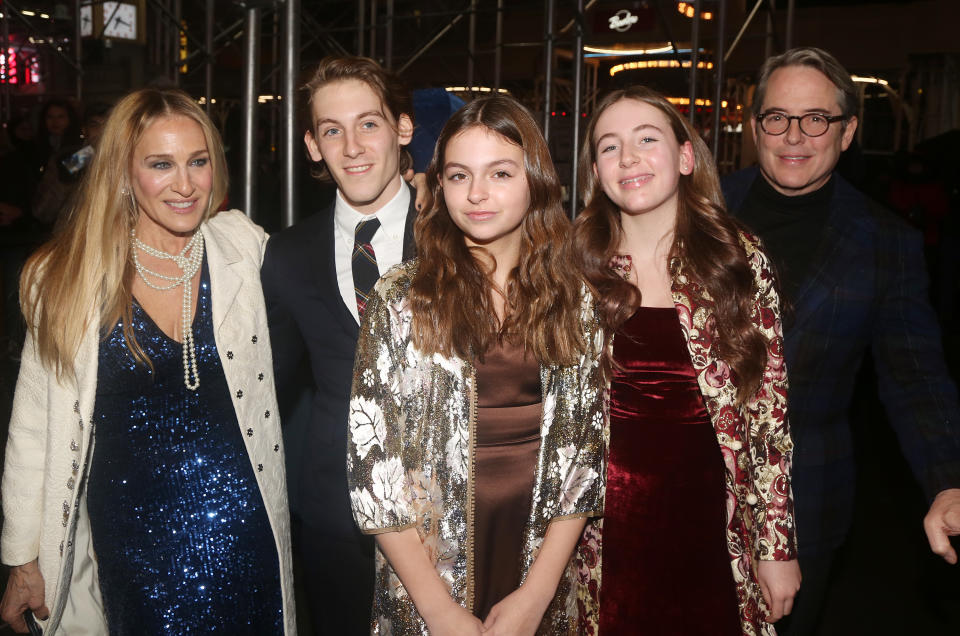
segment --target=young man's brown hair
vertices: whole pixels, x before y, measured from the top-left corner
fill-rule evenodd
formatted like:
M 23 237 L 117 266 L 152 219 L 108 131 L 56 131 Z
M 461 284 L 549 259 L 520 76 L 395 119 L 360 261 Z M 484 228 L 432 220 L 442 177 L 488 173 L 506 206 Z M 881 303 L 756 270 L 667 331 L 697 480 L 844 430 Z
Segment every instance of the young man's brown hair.
M 412 95 L 403 80 L 392 72 L 385 69 L 376 61 L 368 57 L 346 56 L 328 56 L 321 60 L 301 89 L 305 97 L 302 101 L 302 119 L 304 132 L 310 131 L 315 134 L 312 113 L 313 100 L 318 90 L 330 83 L 353 80 L 360 81 L 367 85 L 378 96 L 388 118 L 395 126 L 401 115 L 407 115 L 414 124 L 414 113 Z M 404 175 L 413 165 L 412 157 L 406 149 L 401 148 L 399 170 Z M 315 166 L 313 174 L 316 178 L 329 181 L 331 177 L 323 162 Z

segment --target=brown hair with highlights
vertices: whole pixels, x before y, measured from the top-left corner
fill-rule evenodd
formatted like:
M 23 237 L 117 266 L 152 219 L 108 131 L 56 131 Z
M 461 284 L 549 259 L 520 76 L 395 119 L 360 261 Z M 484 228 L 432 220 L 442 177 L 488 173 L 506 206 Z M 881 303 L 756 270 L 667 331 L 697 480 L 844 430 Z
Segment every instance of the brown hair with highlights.
M 533 353 L 541 364 L 573 364 L 583 349 L 579 317 L 582 284 L 570 264 L 567 240 L 570 224 L 562 208 L 560 183 L 543 137 L 532 115 L 514 99 L 502 95 L 474 100 L 453 115 L 442 130 L 426 178 L 432 201 L 419 216 L 415 225 L 415 236 L 420 262 L 410 290 L 414 342 L 420 350 L 472 359 L 481 355 L 503 334 L 519 337 L 525 349 Z M 498 324 L 491 295 L 491 273 L 472 252 L 483 248 L 467 246 L 463 232 L 453 223 L 444 201 L 441 181 L 447 145 L 458 134 L 475 127 L 486 129 L 523 148 L 523 165 L 530 193 L 530 206 L 521 223 L 522 240 L 519 263 L 511 273 L 505 290 L 507 314 L 502 325 Z
M 316 137 L 312 111 L 313 101 L 319 89 L 334 82 L 354 80 L 366 84 L 378 97 L 387 119 L 395 129 L 401 115 L 406 115 L 410 118 L 411 124 L 415 124 L 412 96 L 408 88 L 400 77 L 384 68 L 375 60 L 366 57 L 343 55 L 345 56 L 329 56 L 322 59 L 311 73 L 310 78 L 300 89 L 303 94 L 301 118 L 304 124 L 304 132 L 309 131 Z M 403 174 L 413 166 L 412 157 L 405 148 L 400 149 L 399 173 Z M 332 180 L 324 162 L 313 166 L 312 173 L 315 178 L 326 181 Z
M 751 321 L 756 288 L 736 222 L 726 212 L 716 167 L 709 149 L 685 118 L 659 93 L 641 85 L 614 91 L 601 100 L 587 128 L 579 168 L 582 196 L 586 207 L 574 223 L 573 254 L 598 300 L 598 311 L 608 339 L 634 312 L 641 302 L 639 290 L 611 269 L 611 260 L 617 254 L 622 237 L 620 211 L 603 191 L 593 168 L 598 156 L 594 136 L 598 119 L 607 108 L 624 99 L 631 99 L 651 105 L 665 114 L 678 143 L 691 142 L 695 165 L 691 174 L 679 176 L 676 228 L 668 257 L 673 274 L 679 267 L 703 292 L 700 301 L 713 307 L 716 318 L 716 345 L 719 356 L 726 361 L 738 378 L 738 399 L 745 402 L 760 386 L 767 355 L 765 338 Z M 608 369 L 613 360 L 607 360 Z

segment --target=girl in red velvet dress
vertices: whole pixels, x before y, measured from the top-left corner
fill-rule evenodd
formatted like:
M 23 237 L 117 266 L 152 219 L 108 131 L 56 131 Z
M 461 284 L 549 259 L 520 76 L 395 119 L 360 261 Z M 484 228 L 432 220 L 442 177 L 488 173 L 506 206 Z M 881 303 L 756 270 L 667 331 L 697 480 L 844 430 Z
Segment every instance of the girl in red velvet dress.
M 601 103 L 588 127 L 581 166 L 585 211 L 577 218 L 573 250 L 595 294 L 610 348 L 610 439 L 605 518 L 587 528 L 579 550 L 579 565 L 585 574 L 602 567 L 602 588 L 579 599 L 583 633 L 612 634 L 775 634 L 771 623 L 788 613 L 800 582 L 789 480 L 792 445 L 786 422 L 786 384 L 778 301 L 767 260 L 753 236 L 743 233 L 725 212 L 716 169 L 707 147 L 683 117 L 661 95 L 640 86 L 610 93 Z

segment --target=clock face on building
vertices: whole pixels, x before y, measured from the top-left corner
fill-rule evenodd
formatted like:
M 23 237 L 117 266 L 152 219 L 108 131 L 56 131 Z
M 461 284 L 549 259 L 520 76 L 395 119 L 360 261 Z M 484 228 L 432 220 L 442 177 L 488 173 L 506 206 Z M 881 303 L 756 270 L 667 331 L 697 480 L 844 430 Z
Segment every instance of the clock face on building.
M 104 24 L 103 29 L 103 35 L 107 37 L 131 40 L 135 40 L 137 36 L 138 19 L 137 14 L 137 6 L 133 4 L 111 1 L 104 1 L 102 8 Z
M 80 7 L 81 32 L 81 36 L 86 37 L 93 35 L 93 9 L 92 5 L 87 4 Z

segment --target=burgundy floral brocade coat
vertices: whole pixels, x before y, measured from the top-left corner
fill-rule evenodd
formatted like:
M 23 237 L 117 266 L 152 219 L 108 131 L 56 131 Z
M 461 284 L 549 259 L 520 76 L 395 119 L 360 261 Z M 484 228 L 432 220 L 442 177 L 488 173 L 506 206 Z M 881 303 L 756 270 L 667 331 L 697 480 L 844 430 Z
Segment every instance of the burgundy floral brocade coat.
M 768 259 L 753 236 L 741 232 L 741 240 L 754 276 L 757 291 L 752 316 L 753 323 L 767 339 L 768 351 L 762 384 L 754 396 L 743 405 L 736 404 L 737 385 L 729 367 L 717 354 L 715 343 L 715 319 L 712 300 L 704 289 L 685 275 L 682 263 L 674 262 L 672 295 L 704 402 L 711 419 L 726 468 L 727 543 L 733 577 L 736 585 L 743 634 L 753 636 L 776 634 L 774 627 L 763 619 L 767 610 L 757 581 L 755 563 L 759 560 L 793 560 L 797 555 L 790 473 L 793 446 L 787 423 L 787 376 L 784 360 L 779 301 Z M 598 634 L 599 604 L 602 600 L 602 518 L 589 523 L 575 554 L 580 586 L 578 599 L 581 634 Z M 620 257 L 612 265 L 627 274 L 631 265 L 629 257 Z

